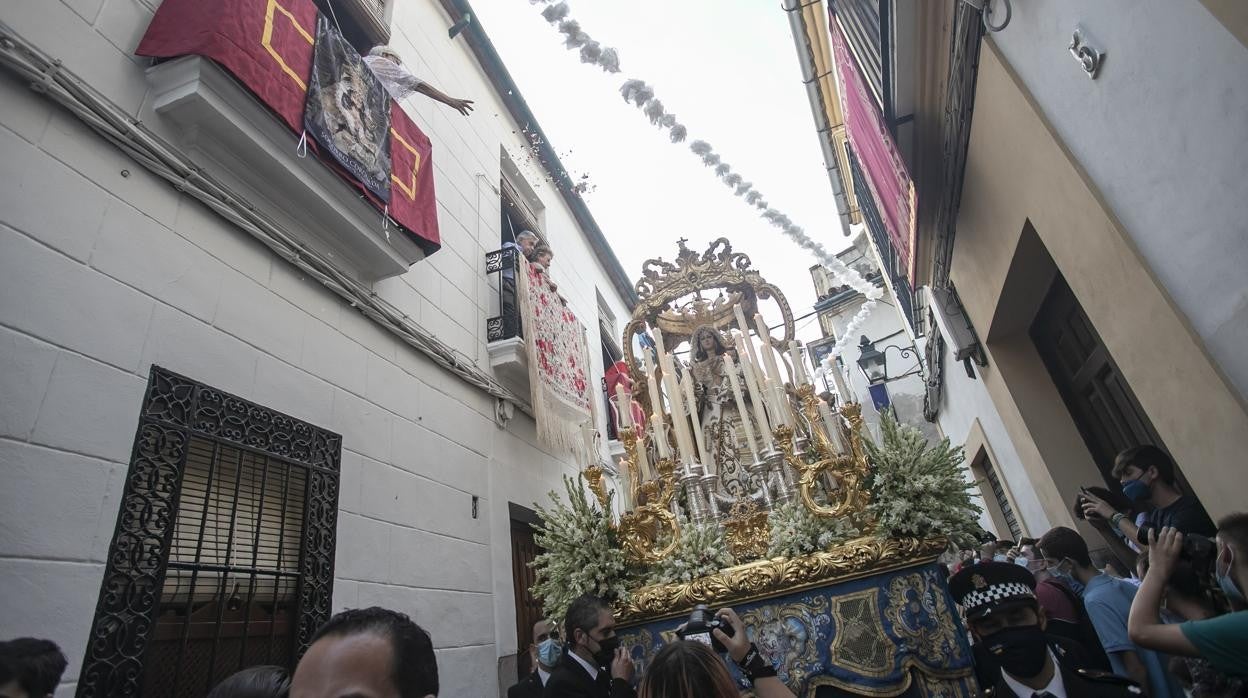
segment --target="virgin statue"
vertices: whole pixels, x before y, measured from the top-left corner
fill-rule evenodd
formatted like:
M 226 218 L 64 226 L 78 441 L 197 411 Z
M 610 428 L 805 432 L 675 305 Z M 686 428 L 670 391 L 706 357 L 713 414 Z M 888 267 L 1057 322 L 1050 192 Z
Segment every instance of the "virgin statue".
M 726 353 L 733 357 L 740 385 L 745 385 L 735 349 L 726 346 L 720 332 L 712 326 L 702 325 L 695 329 L 691 338 L 691 367 L 700 422 L 708 454 L 713 461 L 724 491 L 734 498 L 748 495 L 757 488 L 751 481 L 748 467 L 753 461 L 742 420 L 751 418 L 749 414 L 740 415 L 727 374 L 727 364 L 723 358 Z M 743 395 L 749 412 L 749 395 Z

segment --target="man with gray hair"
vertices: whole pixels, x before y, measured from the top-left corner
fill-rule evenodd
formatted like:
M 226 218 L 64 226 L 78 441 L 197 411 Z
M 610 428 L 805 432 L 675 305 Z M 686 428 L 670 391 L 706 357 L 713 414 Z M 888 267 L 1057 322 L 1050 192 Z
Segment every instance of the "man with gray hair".
M 363 59 L 394 99 L 400 101 L 414 93 L 420 93 L 445 104 L 466 116 L 473 110 L 473 101 L 469 100 L 452 98 L 414 75 L 404 67 L 396 51 L 388 45 L 373 47 Z

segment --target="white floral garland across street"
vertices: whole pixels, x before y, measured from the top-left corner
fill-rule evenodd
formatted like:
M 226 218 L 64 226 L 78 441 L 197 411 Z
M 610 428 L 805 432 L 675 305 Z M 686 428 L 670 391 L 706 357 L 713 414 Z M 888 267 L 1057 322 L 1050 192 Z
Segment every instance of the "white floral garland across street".
M 819 243 L 811 238 L 784 213 L 770 206 L 760 191 L 740 173 L 735 172 L 709 142 L 694 139 L 688 148 L 727 186 L 748 205 L 759 211 L 764 219 L 795 243 L 808 251 L 831 272 L 833 280 L 840 285 L 846 285 L 863 294 L 867 300 L 848 324 L 824 361 L 824 370 L 831 369 L 831 359 L 843 352 L 883 295 L 883 291 L 853 269 L 848 267 Z M 565 46 L 570 50 L 579 49 L 581 62 L 597 65 L 608 73 L 620 73 L 620 58 L 617 49 L 604 47 L 585 32 L 578 21 L 571 18 L 567 0 L 529 0 L 532 5 L 544 5 L 541 14 L 546 21 L 556 27 L 565 38 Z M 618 89 L 623 99 L 641 109 L 650 122 L 661 130 L 666 130 L 672 143 L 683 143 L 688 137 L 688 128 L 679 122 L 657 97 L 653 88 L 642 79 L 627 79 Z

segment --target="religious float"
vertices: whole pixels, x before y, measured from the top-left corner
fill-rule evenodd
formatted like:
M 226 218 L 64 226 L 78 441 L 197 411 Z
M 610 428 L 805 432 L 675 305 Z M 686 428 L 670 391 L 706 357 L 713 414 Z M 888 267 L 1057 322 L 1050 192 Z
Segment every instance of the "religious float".
M 579 482 L 568 480 L 565 499 L 553 492 L 537 540 L 547 551 L 535 561 L 538 582 L 533 589 L 550 617 L 559 621 L 572 597 L 586 591 L 614 599 L 622 644 L 629 649 L 640 673 L 697 604 L 737 609 L 758 647 L 778 665 L 781 679 L 799 696 L 960 696 L 974 694 L 971 652 L 939 559 L 953 536 L 972 532 L 975 510 L 960 471 L 961 453 L 946 443 L 930 446 L 913 430 L 884 419 L 880 445 L 864 437 L 860 406 L 816 393 L 816 376 L 803 365 L 803 347 L 796 341 L 793 313 L 782 293 L 752 268 L 749 258 L 720 237 L 699 255 L 680 242 L 676 261 L 648 260 L 636 285 L 640 300 L 623 332 L 626 360 L 610 375 L 611 413 L 625 452 L 619 463 L 619 507 L 607 487 L 603 464 L 588 462 Z M 777 307 L 783 323 L 775 337 L 762 318 L 766 303 Z M 729 663 L 744 693 L 750 686 Z

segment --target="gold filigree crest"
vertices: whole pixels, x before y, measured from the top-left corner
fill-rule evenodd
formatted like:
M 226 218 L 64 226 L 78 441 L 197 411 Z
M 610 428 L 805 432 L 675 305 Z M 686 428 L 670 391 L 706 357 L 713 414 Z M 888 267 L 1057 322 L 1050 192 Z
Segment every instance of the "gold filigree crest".
M 780 353 L 779 360 L 788 365 L 786 352 L 788 343 L 795 338 L 794 316 L 789 303 L 779 288 L 769 283 L 754 269 L 748 255 L 734 251 L 726 237 L 715 239 L 701 255 L 687 248 L 685 239 L 678 240 L 678 255 L 673 263 L 659 258 L 647 260 L 643 265 L 643 276 L 636 284 L 639 301 L 623 331 L 621 346 L 625 348 L 625 359 L 635 380 L 643 381 L 637 358 L 630 349 L 635 336 L 644 333 L 646 323 L 661 333 L 666 347 L 672 349 L 689 340 L 697 326 L 710 325 L 723 334 L 734 327 L 748 334 L 750 328 L 740 328 L 733 309 L 739 306 L 749 322 L 759 310 L 761 301 L 774 301 L 780 309 L 783 320 L 783 334 L 770 340 Z M 642 394 L 637 398 L 646 403 L 649 396 Z M 713 299 L 706 298 L 712 293 L 718 293 Z

